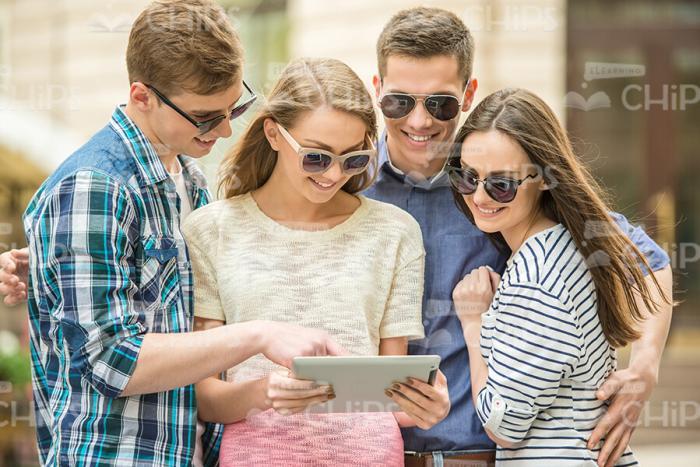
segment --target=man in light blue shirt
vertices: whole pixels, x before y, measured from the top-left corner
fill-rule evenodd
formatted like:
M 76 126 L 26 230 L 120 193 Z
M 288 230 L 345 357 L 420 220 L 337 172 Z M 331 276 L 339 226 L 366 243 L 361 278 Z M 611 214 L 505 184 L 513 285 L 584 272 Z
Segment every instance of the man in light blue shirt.
M 397 13 L 385 27 L 377 43 L 379 74 L 373 79 L 386 127 L 378 143 L 379 171 L 376 183 L 365 193 L 368 197 L 394 204 L 412 214 L 421 226 L 426 250 L 425 291 L 423 302 L 423 320 L 426 338 L 409 344 L 409 355 L 437 354 L 442 357 L 441 368 L 448 380 L 452 408 L 447 418 L 430 430 L 403 429 L 407 465 L 442 465 L 444 458 L 452 461 L 493 462 L 494 445 L 484 432 L 472 404 L 468 354 L 460 323 L 453 309 L 452 292 L 456 284 L 473 269 L 486 264 L 502 274 L 508 255 L 499 252 L 486 236 L 461 213 L 454 202 L 444 167 L 446 155 L 458 125 L 459 116 L 470 108 L 477 88 L 477 80 L 472 75 L 474 44 L 468 29 L 455 14 L 436 8 L 415 8 Z M 608 434 L 599 459 L 614 462 L 622 453 L 634 428 L 624 420 L 636 420 L 639 411 L 625 409 L 642 406 L 655 384 L 660 358 L 668 331 L 670 312 L 669 308 L 645 322 L 644 334 L 633 351 L 630 368 L 615 373 L 600 396 L 603 400 L 615 394 L 609 413 L 590 438 Z M 641 230 L 630 225 L 623 215 L 615 214 L 615 219 L 645 255 L 660 282 L 670 288 L 671 278 L 668 255 Z M 622 386 L 643 383 L 645 390 L 641 392 L 618 391 Z

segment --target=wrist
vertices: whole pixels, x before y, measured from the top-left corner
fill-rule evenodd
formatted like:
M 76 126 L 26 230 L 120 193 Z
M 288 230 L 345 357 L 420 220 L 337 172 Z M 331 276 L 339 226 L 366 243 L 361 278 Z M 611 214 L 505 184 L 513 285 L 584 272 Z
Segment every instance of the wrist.
M 463 335 L 465 342 L 470 354 L 472 354 L 472 351 L 476 349 L 476 350 L 480 349 L 481 343 L 481 336 L 480 332 L 476 331 L 464 331 Z
M 265 377 L 254 381 L 253 386 L 254 386 L 253 393 L 255 394 L 254 399 L 254 404 L 257 409 L 261 411 L 265 411 L 273 407 L 272 406 L 267 396 L 268 386 L 269 377 Z
M 466 337 L 480 336 L 481 331 L 482 320 L 480 314 L 475 317 L 471 317 L 466 319 L 461 319 L 461 323 L 464 336 Z
M 631 358 L 627 369 L 640 378 L 651 382 L 657 385 L 660 365 L 660 361 L 653 355 L 638 355 Z
M 258 354 L 263 353 L 267 345 L 266 336 L 262 329 L 262 321 L 249 321 L 247 322 L 237 323 L 226 326 L 230 330 L 227 334 L 227 346 L 231 354 L 240 353 L 241 349 L 245 350 L 246 359 Z

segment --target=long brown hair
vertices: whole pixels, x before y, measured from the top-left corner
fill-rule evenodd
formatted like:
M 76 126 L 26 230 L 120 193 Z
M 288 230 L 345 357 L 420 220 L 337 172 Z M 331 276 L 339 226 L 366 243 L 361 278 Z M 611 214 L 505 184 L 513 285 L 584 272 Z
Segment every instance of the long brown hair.
M 360 79 L 350 67 L 338 60 L 327 58 L 302 58 L 292 62 L 285 68 L 260 111 L 247 128 L 239 141 L 225 157 L 222 163 L 219 176 L 219 192 L 225 199 L 250 192 L 262 186 L 270 178 L 277 161 L 277 153 L 270 145 L 264 133 L 264 121 L 269 117 L 286 128 L 291 128 L 302 113 L 326 106 L 355 115 L 365 123 L 367 141 L 374 141 L 377 135 L 376 116 L 370 94 Z M 376 176 L 377 161 L 375 157 L 367 171 L 350 178 L 342 188 L 345 192 L 356 193 L 369 187 Z
M 579 251 L 586 259 L 596 288 L 598 315 L 608 342 L 615 347 L 623 346 L 639 337 L 638 324 L 645 316 L 635 300 L 636 291 L 651 312 L 658 312 L 658 304 L 646 282 L 644 271 L 652 272 L 644 256 L 618 227 L 610 215 L 610 209 L 604 200 L 605 192 L 577 158 L 565 131 L 553 112 L 544 101 L 529 91 L 521 89 L 504 89 L 491 94 L 478 104 L 457 134 L 448 165 L 460 167 L 461 144 L 472 133 L 496 130 L 506 135 L 519 144 L 539 171 L 549 189 L 543 191 L 538 208 L 551 220 L 561 223 L 570 233 Z M 461 211 L 474 223 L 473 217 L 461 194 L 453 188 L 454 198 Z M 501 233 L 490 234 L 493 241 L 501 247 L 507 247 Z M 666 304 L 670 301 L 653 275 L 653 282 Z

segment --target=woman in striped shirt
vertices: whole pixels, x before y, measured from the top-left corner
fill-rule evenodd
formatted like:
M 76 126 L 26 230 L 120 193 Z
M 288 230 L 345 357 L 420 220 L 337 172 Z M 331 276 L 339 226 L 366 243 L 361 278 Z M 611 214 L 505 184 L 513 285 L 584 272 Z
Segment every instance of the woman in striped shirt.
M 600 448 L 587 449 L 587 438 L 608 407 L 596 399 L 595 392 L 616 366 L 615 349 L 639 337 L 638 323 L 644 319 L 643 306 L 655 311 L 660 300 L 669 301 L 654 278 L 655 287 L 648 287 L 643 276 L 650 267 L 641 253 L 616 226 L 596 184 L 574 154 L 566 133 L 549 107 L 539 98 L 526 90 L 508 89 L 493 93 L 478 105 L 458 134 L 456 147 L 447 165 L 456 201 L 465 215 L 500 246 L 513 252 L 502 277 L 485 267 L 472 271 L 456 286 L 453 296 L 467 344 L 474 350 L 469 354 L 474 405 L 487 433 L 498 445 L 497 464 L 524 466 L 595 466 Z M 636 465 L 629 446 L 616 465 Z

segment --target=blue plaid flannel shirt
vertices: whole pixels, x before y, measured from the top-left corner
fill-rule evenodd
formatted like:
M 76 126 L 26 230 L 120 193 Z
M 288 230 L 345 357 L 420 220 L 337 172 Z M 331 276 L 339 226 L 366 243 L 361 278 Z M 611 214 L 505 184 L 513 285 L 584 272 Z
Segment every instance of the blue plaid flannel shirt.
M 109 124 L 74 154 L 40 187 L 23 216 L 31 257 L 28 301 L 30 324 L 33 386 L 40 461 L 45 465 L 136 466 L 147 465 L 190 466 L 193 458 L 196 429 L 196 399 L 193 385 L 159 393 L 120 397 L 134 371 L 145 333 L 178 333 L 193 330 L 193 279 L 187 249 L 180 231 L 179 201 L 175 187 L 149 141 L 119 106 Z M 203 175 L 189 158 L 180 156 L 194 208 L 206 205 L 211 198 Z M 221 426 L 210 424 L 203 437 L 205 466 L 217 466 Z M 171 352 L 186 352 L 175 348 Z

